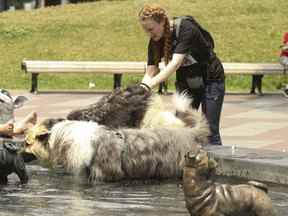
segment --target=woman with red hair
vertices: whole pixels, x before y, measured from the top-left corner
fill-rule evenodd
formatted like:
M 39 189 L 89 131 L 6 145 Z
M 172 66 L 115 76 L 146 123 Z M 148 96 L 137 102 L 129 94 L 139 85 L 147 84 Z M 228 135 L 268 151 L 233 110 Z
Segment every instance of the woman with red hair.
M 170 75 L 176 72 L 176 90 L 181 93 L 185 93 L 192 99 L 191 104 L 193 108 L 198 109 L 201 103 L 202 111 L 206 117 L 209 123 L 211 132 L 210 143 L 216 145 L 222 145 L 219 129 L 220 116 L 225 93 L 224 70 L 221 62 L 214 51 L 214 41 L 211 35 L 191 16 L 185 16 L 176 18 L 169 20 L 167 13 L 163 8 L 157 5 L 146 5 L 140 11 L 138 15 L 139 21 L 143 29 L 148 35 L 150 39 L 148 47 L 148 63 L 147 70 L 142 81 L 142 86 L 149 89 L 168 79 Z M 163 59 L 165 66 L 160 72 L 159 68 L 159 64 Z

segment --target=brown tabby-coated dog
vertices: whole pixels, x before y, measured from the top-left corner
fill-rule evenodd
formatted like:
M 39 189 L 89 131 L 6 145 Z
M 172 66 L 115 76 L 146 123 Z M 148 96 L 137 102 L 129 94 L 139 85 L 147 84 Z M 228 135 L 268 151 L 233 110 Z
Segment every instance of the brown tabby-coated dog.
M 211 175 L 215 173 L 216 162 L 208 158 L 207 152 L 201 150 L 196 153 L 187 153 L 185 157 L 185 164 L 183 176 L 184 195 L 185 195 L 186 206 L 191 216 L 275 216 L 276 214 L 272 206 L 271 200 L 267 195 L 267 188 L 264 184 L 257 182 L 248 182 L 248 184 L 233 185 L 225 184 L 217 184 L 210 180 Z

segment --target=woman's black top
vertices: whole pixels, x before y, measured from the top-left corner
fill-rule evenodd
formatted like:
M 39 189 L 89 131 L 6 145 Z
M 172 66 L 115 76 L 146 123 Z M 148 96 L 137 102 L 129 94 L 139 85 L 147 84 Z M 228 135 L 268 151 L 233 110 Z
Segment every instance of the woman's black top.
M 211 48 L 211 43 L 204 37 L 199 28 L 200 27 L 188 18 L 183 18 L 180 25 L 178 37 L 176 37 L 176 32 L 174 26 L 171 38 L 172 36 L 172 53 L 185 54 L 185 58 L 181 66 L 177 71 L 176 76 L 177 80 L 185 79 L 186 77 L 195 76 L 202 76 L 206 80 L 224 80 L 224 70 L 222 65 L 220 61 L 213 50 L 213 45 Z M 148 65 L 156 65 L 158 64 L 155 52 L 153 48 L 155 46 L 160 46 L 162 49 L 164 46 L 164 40 L 162 39 L 156 42 L 151 39 L 148 46 Z M 163 49 L 160 55 L 161 59 L 164 56 Z

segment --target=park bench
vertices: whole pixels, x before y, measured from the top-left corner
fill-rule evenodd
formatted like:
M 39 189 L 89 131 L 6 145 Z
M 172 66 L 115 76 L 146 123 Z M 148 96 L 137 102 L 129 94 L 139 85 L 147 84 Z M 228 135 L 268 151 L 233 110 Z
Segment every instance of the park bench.
M 38 78 L 39 74 L 56 74 L 60 73 L 65 74 L 73 73 L 84 74 L 88 73 L 103 74 L 114 74 L 114 89 L 121 86 L 121 78 L 122 74 L 144 74 L 146 70 L 146 62 L 120 61 L 49 61 L 27 60 L 23 60 L 22 65 L 22 69 L 27 73 L 31 73 L 31 92 L 36 93 L 38 90 Z M 283 74 L 283 68 L 280 64 L 276 63 L 223 63 L 225 74 L 229 75 L 232 74 L 245 74 L 249 75 L 256 74 Z
M 121 83 L 121 74 L 144 74 L 146 70 L 146 63 L 144 62 L 119 61 L 118 62 L 102 61 L 49 61 L 27 60 L 22 61 L 22 69 L 27 73 L 31 73 L 31 92 L 38 92 L 38 78 L 39 74 L 72 74 L 70 73 L 85 74 L 89 73 L 92 74 L 114 74 L 114 89 L 120 87 Z
M 277 63 L 223 63 L 224 71 L 225 69 L 225 74 L 230 74 L 249 75 L 277 75 L 285 73 L 284 68 L 281 64 Z

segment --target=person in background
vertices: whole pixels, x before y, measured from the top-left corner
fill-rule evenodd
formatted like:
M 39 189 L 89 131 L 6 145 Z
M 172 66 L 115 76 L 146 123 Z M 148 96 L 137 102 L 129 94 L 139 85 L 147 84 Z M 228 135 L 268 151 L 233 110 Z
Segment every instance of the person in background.
M 0 137 L 11 137 L 24 134 L 24 131 L 28 128 L 36 124 L 37 120 L 37 116 L 36 112 L 32 112 L 26 116 L 22 121 L 15 123 L 9 122 L 1 124 L 0 125 Z
M 37 120 L 37 116 L 36 112 L 32 112 L 26 116 L 23 120 L 16 123 L 13 123 L 9 121 L 5 123 L 0 124 L 0 137 L 4 138 L 8 138 L 9 141 L 3 140 L 0 146 L 0 185 L 7 184 L 8 182 L 8 176 L 13 173 L 14 173 L 19 177 L 21 184 L 26 184 L 28 181 L 28 174 L 25 167 L 25 162 L 29 162 L 37 159 L 34 155 L 27 153 L 21 151 L 21 147 L 11 139 L 16 136 L 24 134 L 25 130 L 31 127 L 35 124 Z
M 252 75 L 252 82 L 251 87 L 250 94 L 256 94 L 256 90 L 255 92 L 256 88 L 257 88 L 259 96 L 263 96 L 262 87 L 262 79 L 264 75 Z
M 169 21 L 166 10 L 157 5 L 145 5 L 140 11 L 138 15 L 139 22 L 143 29 L 148 35 L 150 39 L 148 47 L 148 58 L 147 69 L 142 81 L 141 85 L 148 90 L 155 87 L 160 83 L 168 79 L 169 76 L 176 72 L 176 91 L 187 94 L 191 99 L 191 106 L 197 110 L 201 103 L 202 111 L 205 115 L 210 125 L 211 135 L 209 138 L 211 144 L 218 145 L 222 145 L 219 129 L 220 116 L 225 92 L 225 85 L 224 70 L 221 62 L 214 51 L 214 41 L 212 37 L 193 17 L 189 16 L 179 17 Z M 159 64 L 163 58 L 165 66 L 159 73 Z
M 282 45 L 280 47 L 281 49 L 279 61 L 282 66 L 283 64 L 284 70 L 285 81 L 286 79 L 287 81 L 286 75 L 287 77 L 288 61 L 288 32 L 285 32 L 283 36 Z M 288 97 L 288 83 L 285 83 L 284 90 L 283 88 L 283 93 L 285 97 Z
M 33 111 L 27 115 L 24 119 L 16 123 L 8 122 L 0 124 L 0 138 L 8 138 L 9 142 L 6 146 L 4 145 L 7 141 L 4 141 L 4 144 L 0 146 L 0 185 L 2 180 L 6 180 L 7 175 L 16 170 L 20 172 L 18 175 L 23 183 L 27 180 L 25 172 L 24 175 L 22 172 L 26 170 L 19 169 L 18 165 L 22 166 L 22 158 L 24 162 L 29 162 L 37 159 L 33 154 L 32 154 L 21 151 L 21 149 L 17 144 L 13 142 L 13 138 L 19 136 L 24 135 L 25 131 L 35 125 L 37 121 L 37 113 Z M 7 164 L 7 170 L 5 171 L 3 170 Z M 13 165 L 14 160 L 19 161 Z M 10 156 L 3 156 L 7 154 Z M 20 149 L 19 154 L 17 153 Z M 1 172 L 1 168 L 2 170 L 4 172 Z M 22 174 L 25 176 L 23 178 Z

